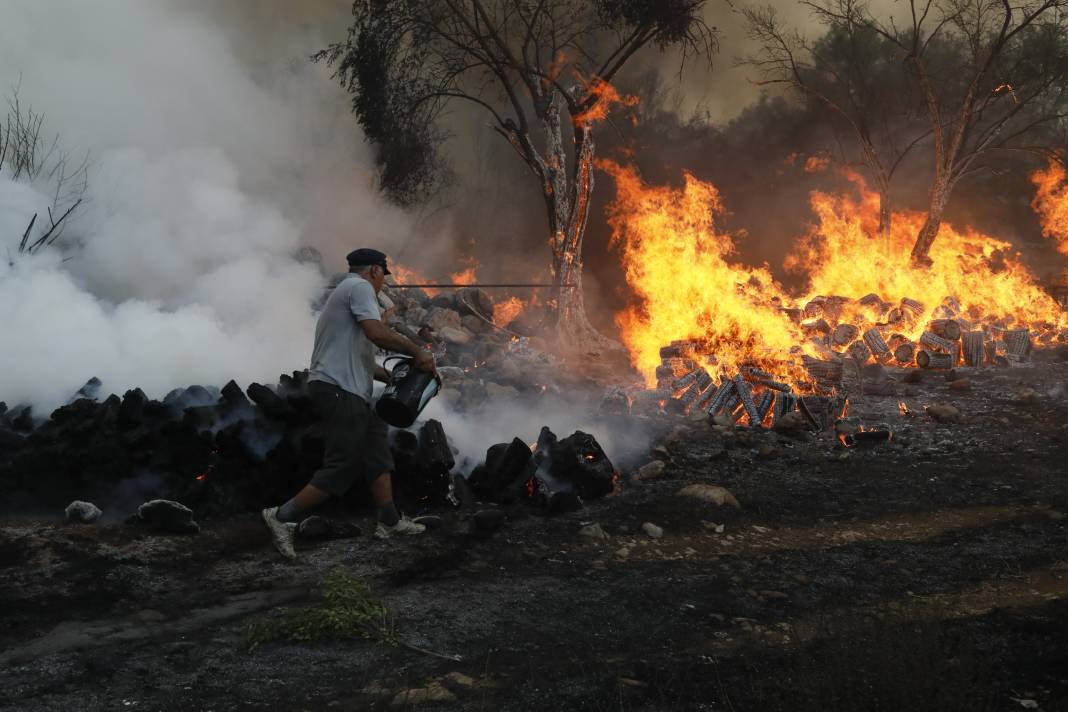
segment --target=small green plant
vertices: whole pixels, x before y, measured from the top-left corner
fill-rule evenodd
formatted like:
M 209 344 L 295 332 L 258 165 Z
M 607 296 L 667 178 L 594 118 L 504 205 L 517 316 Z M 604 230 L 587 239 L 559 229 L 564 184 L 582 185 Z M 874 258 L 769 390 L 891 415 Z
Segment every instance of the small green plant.
M 312 642 L 321 640 L 361 638 L 389 645 L 396 645 L 397 641 L 389 612 L 377 599 L 365 583 L 343 571 L 336 570 L 326 576 L 321 583 L 321 605 L 263 617 L 249 622 L 245 628 L 242 645 L 246 652 L 252 652 L 263 644 L 272 641 Z

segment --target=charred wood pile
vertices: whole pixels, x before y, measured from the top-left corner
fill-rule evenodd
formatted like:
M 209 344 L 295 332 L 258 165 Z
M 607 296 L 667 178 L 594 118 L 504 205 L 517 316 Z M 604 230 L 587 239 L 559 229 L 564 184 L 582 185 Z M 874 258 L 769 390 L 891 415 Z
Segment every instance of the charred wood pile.
M 21 496 L 28 506 L 61 506 L 72 499 L 84 499 L 131 508 L 150 498 L 175 499 L 203 513 L 253 510 L 288 497 L 305 483 L 321 462 L 323 443 L 313 405 L 307 391 L 306 371 L 283 375 L 275 386 L 252 383 L 244 392 L 233 380 L 221 389 L 196 386 L 174 390 L 161 400 L 150 399 L 139 388 L 98 400 L 92 397 L 92 381 L 74 401 L 55 410 L 47 419 L 37 419 L 30 406 L 0 407 L 0 481 L 13 506 Z M 454 464 L 441 424 L 431 419 L 414 432 L 396 432 L 392 446 L 398 466 L 398 480 L 423 497 L 443 501 L 448 491 Z
M 825 428 L 833 421 L 815 398 L 833 399 L 857 392 L 872 395 L 894 395 L 893 379 L 865 380 L 864 369 L 917 369 L 948 372 L 958 368 L 1002 368 L 1026 364 L 1034 349 L 1068 345 L 1068 331 L 1058 330 L 1053 323 L 1014 327 L 1011 319 L 978 318 L 963 311 L 958 300 L 948 296 L 932 309 L 918 300 L 905 298 L 894 304 L 871 293 L 857 300 L 837 296 L 817 297 L 800 306 L 781 309 L 797 328 L 799 342 L 783 359 L 761 359 L 754 353 L 752 361 L 726 367 L 717 359 L 714 346 L 697 339 L 674 341 L 661 348 L 655 388 L 630 392 L 627 397 L 632 411 L 648 416 L 660 413 L 716 419 L 750 426 L 771 427 L 788 414 L 799 410 L 813 428 Z
M 147 500 L 177 501 L 205 516 L 255 510 L 285 500 L 305 484 L 322 461 L 323 447 L 320 424 L 307 388 L 307 372 L 284 374 L 274 386 L 253 383 L 243 391 L 233 380 L 221 388 L 193 386 L 172 391 L 161 400 L 150 399 L 138 388 L 97 401 L 98 381 L 90 381 L 71 402 L 41 420 L 29 405 L 10 408 L 0 402 L 0 483 L 6 494 L 6 506 L 24 511 L 59 510 L 70 501 L 87 500 L 129 514 Z M 489 448 L 485 462 L 474 469 L 469 487 L 457 471 L 456 454 L 440 421 L 429 419 L 408 430 L 392 430 L 390 438 L 396 468 L 394 483 L 396 497 L 406 512 L 422 512 L 459 503 L 457 490 L 500 504 L 525 503 L 547 512 L 566 511 L 580 505 L 582 500 L 604 496 L 614 488 L 615 469 L 593 437 L 581 432 L 560 440 L 545 427 L 535 451 L 521 440 Z M 364 505 L 368 493 L 356 486 L 345 499 L 349 505 Z

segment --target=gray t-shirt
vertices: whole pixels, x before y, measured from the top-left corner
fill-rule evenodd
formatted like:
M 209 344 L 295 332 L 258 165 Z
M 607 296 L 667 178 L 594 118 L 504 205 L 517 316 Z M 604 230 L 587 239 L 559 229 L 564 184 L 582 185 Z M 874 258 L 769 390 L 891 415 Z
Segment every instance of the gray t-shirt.
M 375 364 L 375 346 L 364 333 L 358 322 L 366 320 L 381 320 L 381 314 L 373 285 L 358 275 L 350 274 L 337 285 L 326 301 L 317 322 L 315 340 L 309 373 L 309 380 L 327 382 L 371 402 Z

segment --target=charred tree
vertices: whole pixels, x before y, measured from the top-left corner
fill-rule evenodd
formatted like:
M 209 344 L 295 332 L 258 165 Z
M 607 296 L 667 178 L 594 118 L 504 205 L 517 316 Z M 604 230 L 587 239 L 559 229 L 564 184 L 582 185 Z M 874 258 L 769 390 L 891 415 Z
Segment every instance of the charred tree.
M 541 0 L 532 3 L 509 0 L 355 0 L 348 37 L 313 56 L 335 68 L 335 76 L 353 97 L 353 110 L 368 139 L 376 146 L 383 190 L 395 200 L 408 204 L 425 199 L 446 175 L 437 150 L 447 138 L 438 121 L 452 101 L 465 101 L 485 110 L 493 129 L 511 146 L 536 179 L 548 217 L 557 334 L 563 343 L 584 351 L 612 345 L 588 322 L 582 291 L 582 249 L 594 180 L 594 126 L 617 104 L 625 102 L 610 84 L 621 70 L 642 48 L 681 47 L 684 54 L 712 55 L 716 34 L 701 18 L 706 0 Z

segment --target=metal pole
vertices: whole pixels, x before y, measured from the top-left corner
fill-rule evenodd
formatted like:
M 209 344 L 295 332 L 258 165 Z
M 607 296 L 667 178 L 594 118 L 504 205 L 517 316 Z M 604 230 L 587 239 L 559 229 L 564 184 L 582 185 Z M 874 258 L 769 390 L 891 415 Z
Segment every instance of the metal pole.
M 416 284 L 394 285 L 387 284 L 386 286 L 393 289 L 426 288 L 486 288 L 551 288 L 555 287 L 566 288 L 574 288 L 577 286 L 573 284 L 554 285 L 552 284 L 512 284 L 506 283 L 486 284 L 480 283 L 478 284 Z

